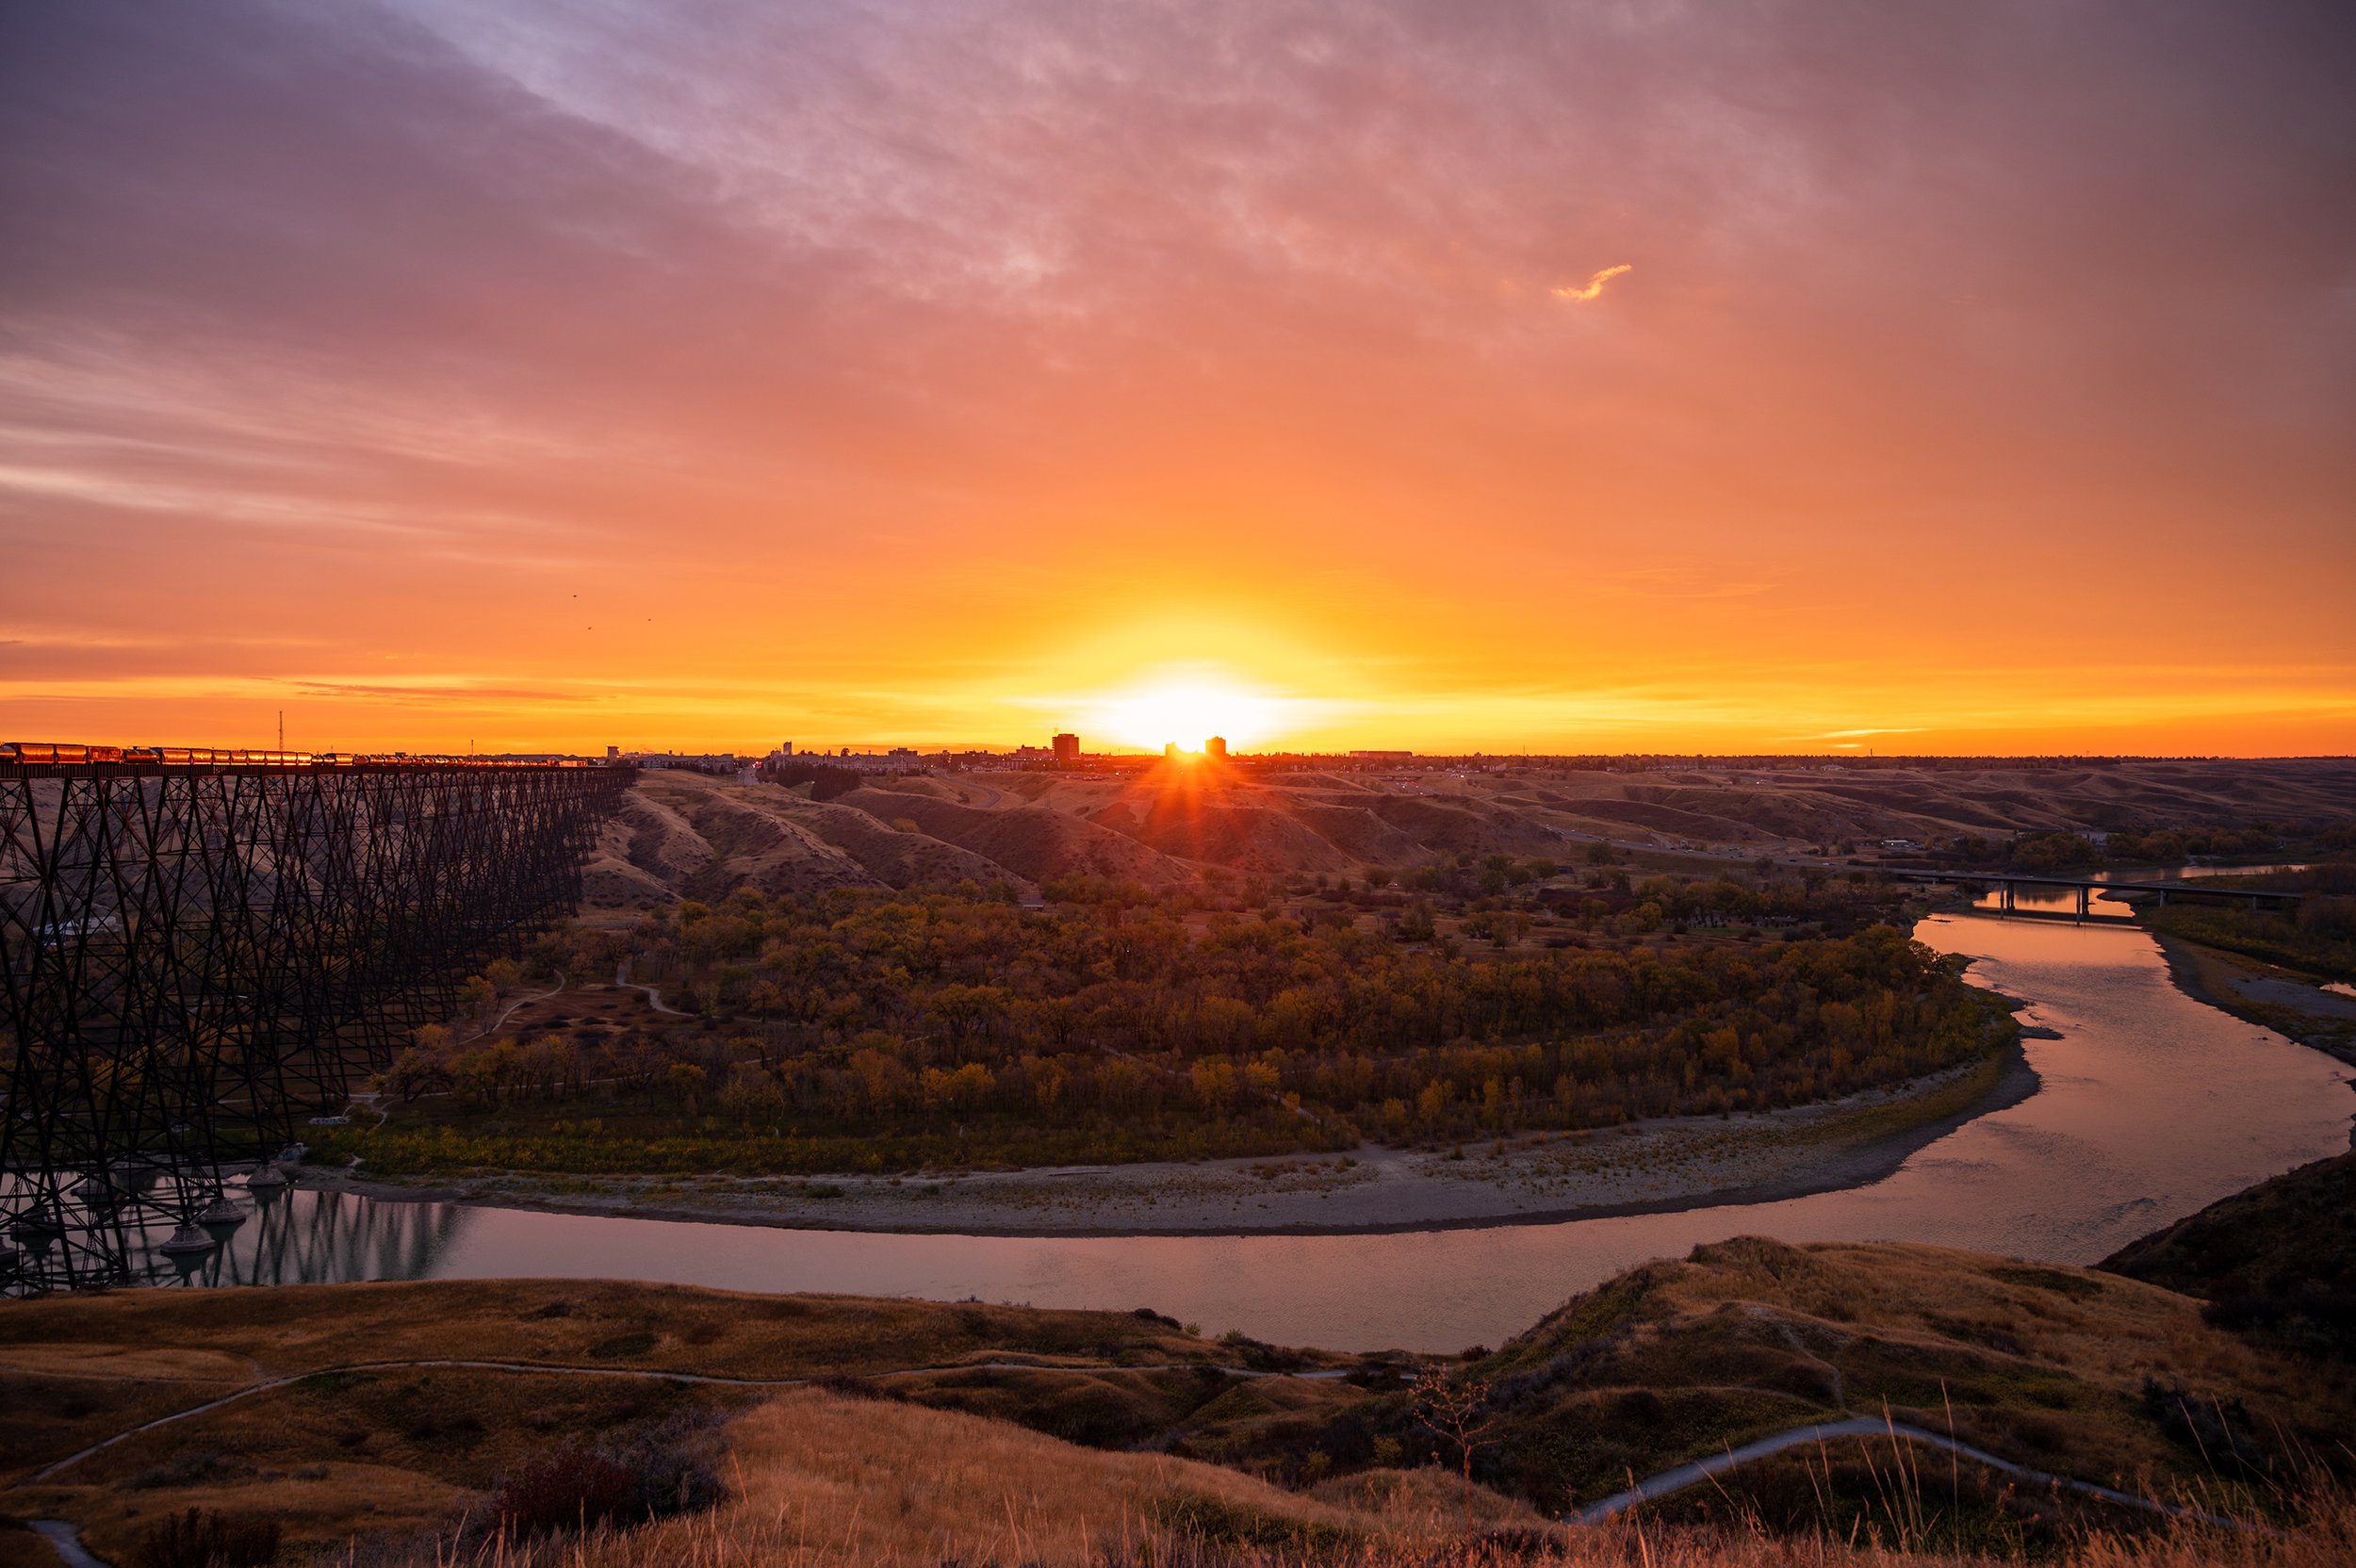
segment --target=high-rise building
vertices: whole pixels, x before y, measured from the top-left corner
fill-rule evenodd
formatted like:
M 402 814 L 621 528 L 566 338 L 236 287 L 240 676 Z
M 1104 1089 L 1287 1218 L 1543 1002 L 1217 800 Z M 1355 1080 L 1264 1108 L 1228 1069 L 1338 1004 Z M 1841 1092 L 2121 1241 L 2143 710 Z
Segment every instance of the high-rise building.
M 791 758 L 794 753 L 794 743 L 786 741 L 780 743 L 778 755 Z
M 1203 752 L 1206 759 L 1213 760 L 1224 760 L 1227 757 L 1227 743 L 1224 737 L 1215 735 L 1208 738 L 1203 743 Z
M 1055 764 L 1058 768 L 1076 769 L 1080 764 L 1080 748 L 1078 736 L 1070 732 L 1059 732 L 1053 737 L 1052 746 Z

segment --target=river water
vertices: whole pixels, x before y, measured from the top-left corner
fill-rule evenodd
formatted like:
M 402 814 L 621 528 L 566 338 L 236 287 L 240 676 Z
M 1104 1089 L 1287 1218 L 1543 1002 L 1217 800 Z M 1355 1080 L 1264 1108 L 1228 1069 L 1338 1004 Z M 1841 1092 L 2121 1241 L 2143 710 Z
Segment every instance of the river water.
M 765 1291 L 821 1291 L 1117 1309 L 1150 1306 L 1216 1331 L 1235 1328 L 1265 1340 L 1341 1348 L 1451 1350 L 1510 1337 L 1573 1295 L 1636 1263 L 1744 1233 L 1799 1241 L 1894 1239 L 1941 1243 L 2046 1262 L 2092 1263 L 2143 1233 L 2266 1177 L 2348 1148 L 2356 1096 L 2334 1060 L 2187 998 L 2171 984 L 2151 938 L 2136 928 L 1933 916 L 1917 932 L 1936 947 L 1974 956 L 1973 978 L 2034 1004 L 2023 1018 L 2062 1037 L 2025 1042 L 2042 1088 L 2021 1103 L 1977 1119 L 1916 1152 L 1889 1178 L 1864 1186 L 1770 1203 L 1708 1206 L 1673 1214 L 1385 1235 L 1078 1238 L 863 1234 L 519 1211 L 295 1192 L 272 1200 L 193 1276 L 200 1283 L 522 1276 L 631 1278 Z

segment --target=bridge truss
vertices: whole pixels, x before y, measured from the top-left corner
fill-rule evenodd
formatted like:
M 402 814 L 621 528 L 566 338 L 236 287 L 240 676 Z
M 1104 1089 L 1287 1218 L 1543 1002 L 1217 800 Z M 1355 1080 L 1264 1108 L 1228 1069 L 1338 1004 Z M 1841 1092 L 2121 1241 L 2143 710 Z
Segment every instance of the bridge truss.
M 282 1151 L 311 1117 L 343 1111 L 355 1086 L 390 1062 L 418 1025 L 449 1017 L 463 981 L 576 905 L 583 853 L 634 776 L 626 768 L 478 763 L 452 759 L 209 765 L 0 761 L 0 1289 L 23 1292 L 114 1282 L 129 1277 L 149 1235 L 169 1228 L 167 1249 L 200 1254 L 243 1212 L 223 1200 L 223 1177 Z

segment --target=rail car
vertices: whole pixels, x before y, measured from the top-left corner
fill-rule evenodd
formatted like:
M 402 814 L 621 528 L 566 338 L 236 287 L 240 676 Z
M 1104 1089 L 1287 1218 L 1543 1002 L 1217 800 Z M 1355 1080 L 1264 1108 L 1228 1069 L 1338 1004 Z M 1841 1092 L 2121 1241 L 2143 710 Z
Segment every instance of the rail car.
M 324 759 L 307 752 L 188 747 L 139 747 L 127 750 L 123 760 L 132 764 L 172 766 L 281 766 L 306 765 Z

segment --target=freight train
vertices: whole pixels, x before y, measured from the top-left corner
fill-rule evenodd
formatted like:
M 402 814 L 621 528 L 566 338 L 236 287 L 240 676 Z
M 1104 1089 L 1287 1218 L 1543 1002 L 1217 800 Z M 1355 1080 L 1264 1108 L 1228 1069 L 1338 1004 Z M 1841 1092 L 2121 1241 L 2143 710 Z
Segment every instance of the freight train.
M 69 765 L 107 764 L 132 768 L 223 767 L 253 768 L 342 767 L 546 767 L 579 768 L 604 764 L 568 759 L 547 761 L 529 761 L 465 756 L 344 753 L 174 746 L 118 746 L 58 743 L 0 742 L 0 765 Z

